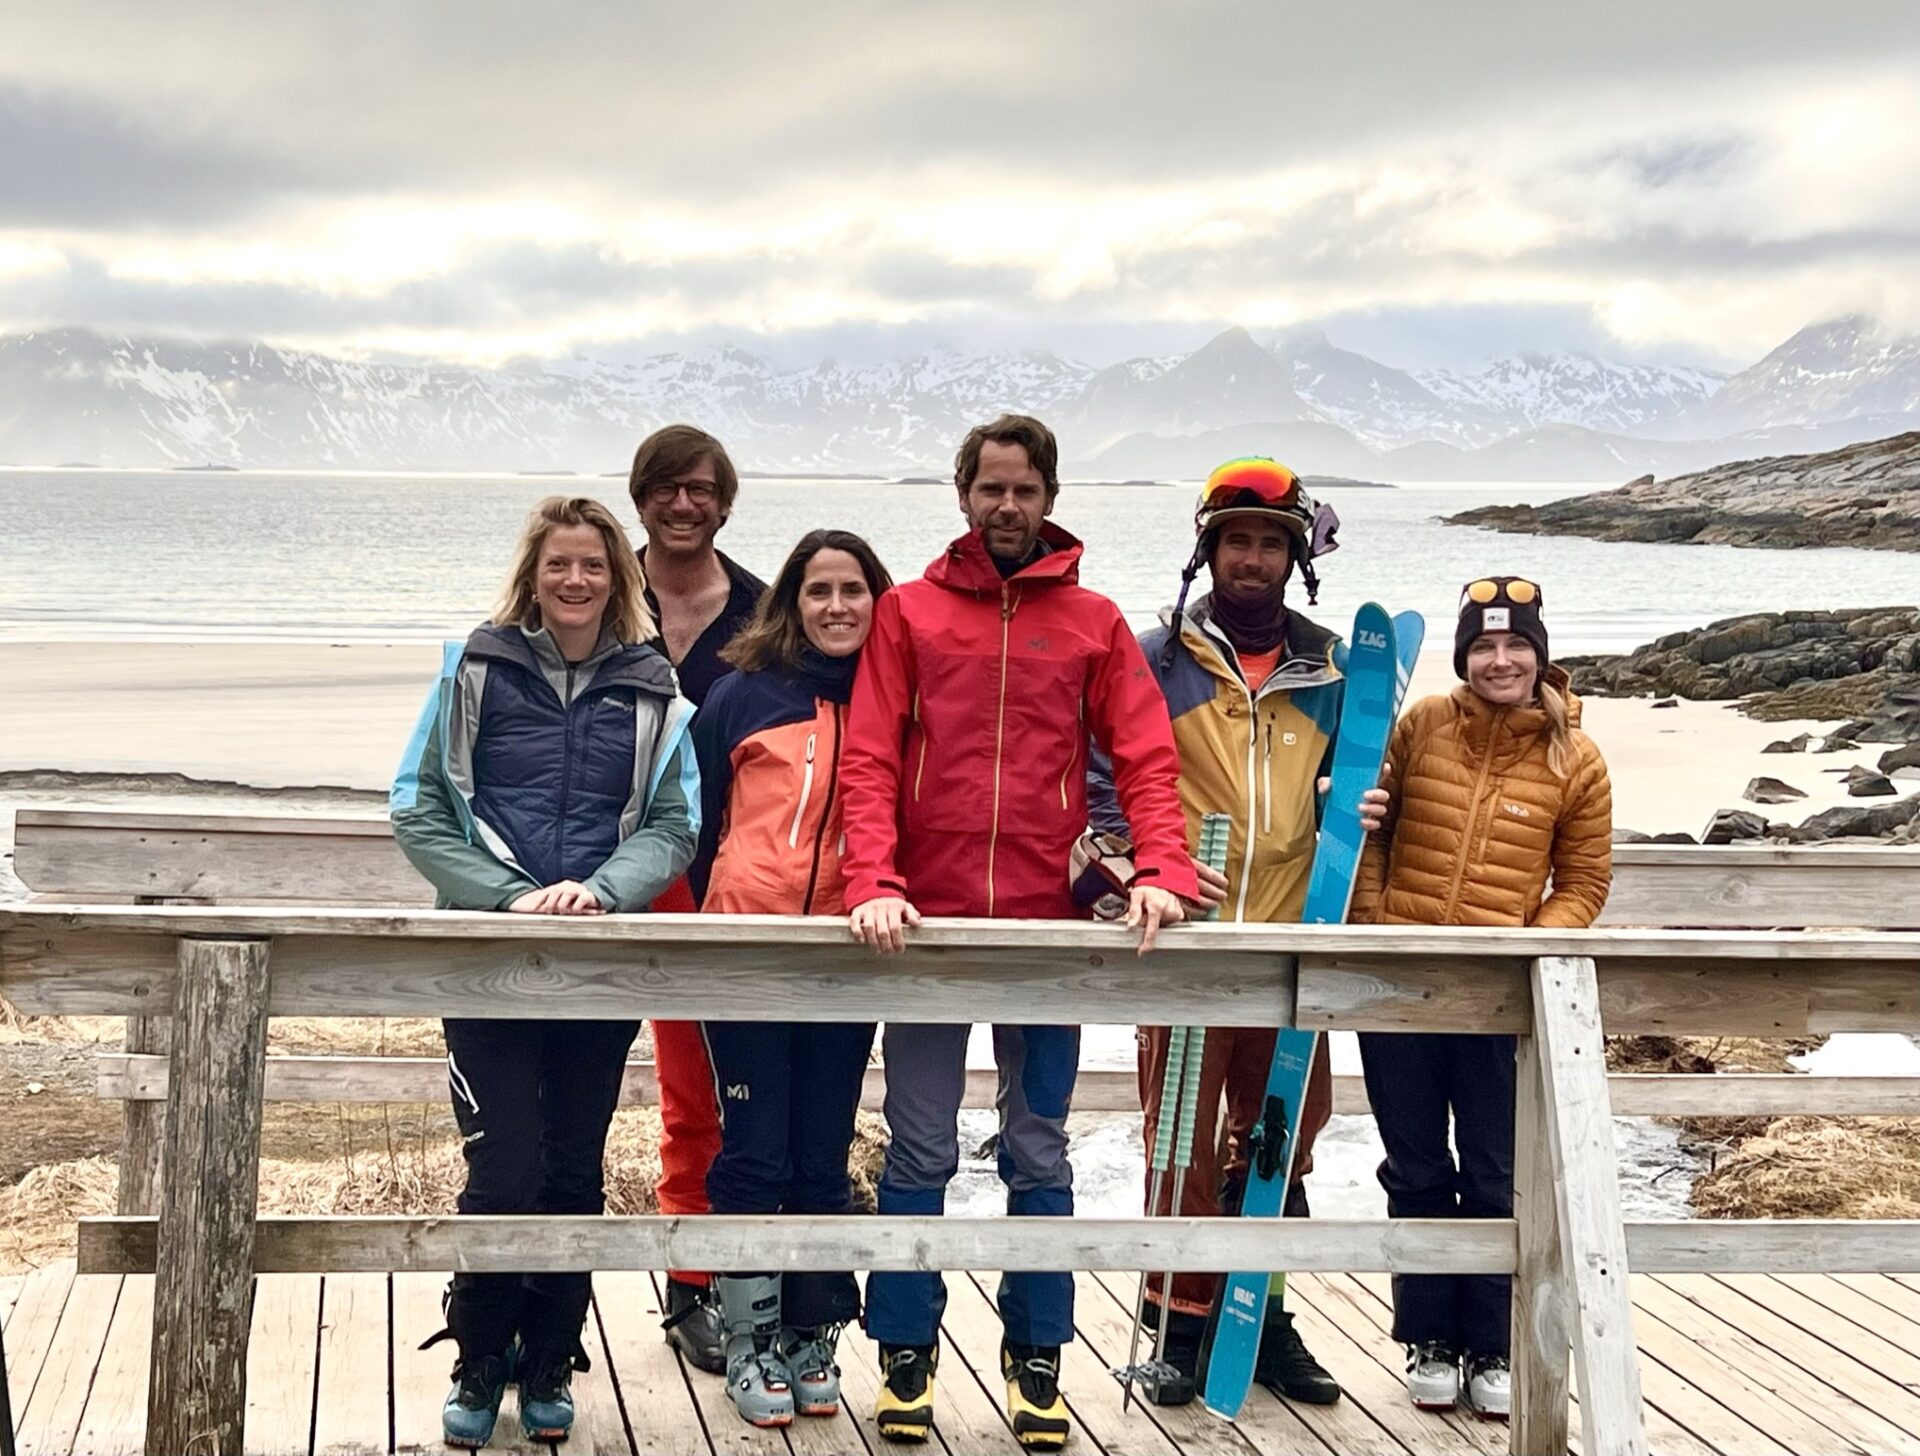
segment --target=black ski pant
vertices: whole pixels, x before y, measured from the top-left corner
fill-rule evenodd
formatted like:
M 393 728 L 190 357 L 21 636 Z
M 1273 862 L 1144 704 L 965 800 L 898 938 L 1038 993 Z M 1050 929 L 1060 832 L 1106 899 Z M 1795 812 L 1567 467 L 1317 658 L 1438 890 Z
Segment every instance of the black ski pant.
M 716 1214 L 845 1214 L 853 1209 L 848 1159 L 863 1080 L 875 1032 L 874 1024 L 715 1022 L 703 1023 L 719 1099 L 722 1142 L 706 1178 L 711 1211 Z M 782 1323 L 801 1329 L 853 1322 L 860 1312 L 859 1290 L 852 1272 L 794 1271 L 782 1278 Z
M 601 1214 L 604 1210 L 604 1157 L 609 1125 L 617 1105 L 626 1059 L 638 1029 L 638 1021 L 448 1019 L 444 1023 L 451 1097 L 467 1165 L 467 1182 L 456 1204 L 460 1214 Z M 591 1296 L 591 1274 L 587 1271 L 537 1274 L 455 1274 L 447 1297 L 447 1322 L 465 1360 L 505 1352 L 518 1332 L 527 1350 L 570 1353 L 580 1338 Z
M 1506 1218 L 1512 1215 L 1514 1138 L 1515 1038 L 1509 1035 L 1360 1033 L 1365 1083 L 1386 1154 L 1378 1175 L 1394 1218 Z M 1437 1340 L 1481 1356 L 1510 1354 L 1511 1280 L 1507 1275 L 1395 1275 L 1393 1338 L 1409 1345 Z M 1453 1150 L 1448 1147 L 1451 1115 Z

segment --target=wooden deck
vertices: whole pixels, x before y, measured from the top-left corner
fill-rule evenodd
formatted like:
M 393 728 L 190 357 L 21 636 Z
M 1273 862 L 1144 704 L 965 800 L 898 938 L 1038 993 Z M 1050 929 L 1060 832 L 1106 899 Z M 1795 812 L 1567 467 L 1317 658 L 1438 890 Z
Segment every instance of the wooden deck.
M 1920 1455 L 1920 1276 L 1635 1276 L 1634 1295 L 1651 1449 L 1662 1456 Z M 1385 1276 L 1299 1276 L 1289 1282 L 1304 1337 L 1348 1392 L 1330 1409 L 1287 1406 L 1258 1390 L 1237 1427 L 1218 1422 L 1199 1407 L 1123 1415 L 1107 1366 L 1124 1358 L 1131 1307 L 1130 1279 L 1079 1274 L 1079 1340 L 1066 1351 L 1063 1381 L 1077 1426 L 1069 1451 L 1135 1456 L 1409 1456 L 1505 1452 L 1505 1427 L 1417 1413 L 1403 1399 L 1400 1350 L 1389 1339 Z M 444 1451 L 438 1431 L 451 1347 L 420 1353 L 416 1344 L 439 1326 L 441 1275 L 261 1275 L 253 1320 L 246 1450 L 268 1456 Z M 648 1274 L 601 1274 L 585 1341 L 594 1367 L 574 1382 L 580 1417 L 567 1453 L 736 1453 L 740 1456 L 864 1456 L 889 1450 L 867 1420 L 876 1386 L 872 1348 L 857 1330 L 843 1344 L 848 1407 L 838 1419 L 800 1421 L 785 1434 L 753 1431 L 735 1418 L 717 1379 L 684 1371 L 660 1338 L 657 1288 Z M 150 1276 L 75 1276 L 70 1262 L 0 1283 L 0 1303 L 22 1456 L 140 1456 L 154 1283 Z M 938 1434 L 928 1456 L 1018 1452 L 1003 1420 L 991 1278 L 951 1278 Z M 494 1449 L 523 1451 L 510 1393 Z

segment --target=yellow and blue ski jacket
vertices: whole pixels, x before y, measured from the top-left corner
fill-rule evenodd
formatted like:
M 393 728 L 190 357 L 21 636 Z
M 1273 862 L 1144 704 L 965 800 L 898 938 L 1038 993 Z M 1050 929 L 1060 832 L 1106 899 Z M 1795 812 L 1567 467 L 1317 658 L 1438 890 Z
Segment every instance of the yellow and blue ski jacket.
M 1225 870 L 1230 892 L 1218 915 L 1221 920 L 1276 923 L 1297 922 L 1303 910 L 1318 826 L 1317 781 L 1327 770 L 1343 697 L 1346 650 L 1342 639 L 1296 613 L 1288 613 L 1286 647 L 1276 668 L 1256 692 L 1249 690 L 1233 648 L 1212 621 L 1210 595 L 1188 604 L 1170 653 L 1165 650 L 1176 629 L 1170 608 L 1159 625 L 1140 636 L 1141 646 L 1165 696 L 1181 763 L 1179 794 L 1186 817 L 1190 849 L 1197 846 L 1202 815 L 1223 812 L 1233 819 Z M 1093 826 L 1122 834 L 1127 830 L 1098 757 L 1089 771 Z

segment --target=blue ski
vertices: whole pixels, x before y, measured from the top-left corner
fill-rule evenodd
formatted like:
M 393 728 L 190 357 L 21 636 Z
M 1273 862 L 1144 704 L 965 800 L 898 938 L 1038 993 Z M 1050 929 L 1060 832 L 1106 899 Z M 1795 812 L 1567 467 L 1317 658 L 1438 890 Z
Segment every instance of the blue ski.
M 1358 610 L 1349 646 L 1342 709 L 1333 751 L 1330 787 L 1319 831 L 1302 922 L 1333 925 L 1345 919 L 1365 839 L 1358 815 L 1361 796 L 1378 783 L 1391 731 L 1424 636 L 1424 622 L 1416 612 L 1390 617 L 1380 606 L 1369 602 Z M 1319 1033 L 1283 1027 L 1279 1032 L 1263 1101 L 1263 1116 L 1251 1134 L 1252 1157 L 1240 1213 L 1250 1217 L 1278 1217 L 1290 1182 L 1305 1091 Z M 1203 1395 L 1208 1410 L 1232 1420 L 1238 1416 L 1252 1383 L 1269 1292 L 1279 1292 L 1285 1275 L 1243 1272 L 1228 1275 L 1223 1288 Z

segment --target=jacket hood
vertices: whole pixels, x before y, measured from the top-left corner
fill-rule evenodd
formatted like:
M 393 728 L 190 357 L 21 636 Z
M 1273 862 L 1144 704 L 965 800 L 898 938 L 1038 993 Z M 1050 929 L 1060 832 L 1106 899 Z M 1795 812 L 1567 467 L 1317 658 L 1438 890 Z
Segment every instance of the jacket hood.
M 923 574 L 927 580 L 952 590 L 998 596 L 1004 581 L 986 548 L 981 532 L 977 528 L 954 540 Z M 1081 541 L 1051 520 L 1043 521 L 1037 539 L 1042 549 L 1041 555 L 1004 580 L 1028 585 L 1077 584 L 1078 566 L 1084 549 Z
M 1287 613 L 1285 651 L 1268 682 L 1278 688 L 1295 689 L 1336 681 L 1344 677 L 1340 636 L 1291 609 Z M 1238 674 L 1229 664 L 1232 645 L 1213 623 L 1211 592 L 1185 605 L 1178 630 L 1182 645 L 1216 672 L 1237 678 Z M 1170 633 L 1175 629 L 1173 607 L 1165 607 L 1159 615 L 1162 624 Z

